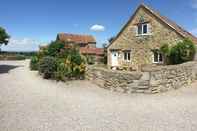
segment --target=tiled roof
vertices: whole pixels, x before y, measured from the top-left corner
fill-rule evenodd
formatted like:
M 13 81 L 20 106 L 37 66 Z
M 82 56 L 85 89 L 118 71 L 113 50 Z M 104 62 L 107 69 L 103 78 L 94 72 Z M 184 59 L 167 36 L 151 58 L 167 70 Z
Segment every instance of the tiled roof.
M 94 37 L 90 35 L 81 35 L 73 34 L 63 33 L 59 33 L 57 37 L 58 40 L 66 42 L 72 42 L 80 44 L 81 43 L 85 43 L 83 44 L 90 43 L 95 43 L 96 41 Z
M 85 47 L 81 47 L 83 48 L 80 48 L 80 53 L 82 54 L 86 54 L 99 55 L 104 55 L 104 49 L 102 48 L 92 48 L 88 47 L 90 48 Z
M 174 22 L 167 18 L 167 17 L 160 15 L 160 13 L 155 11 L 149 7 L 143 4 L 141 6 L 148 10 L 149 11 L 154 15 L 164 22 L 165 23 L 172 28 L 178 33 L 182 36 L 186 38 L 190 38 L 193 42 L 197 44 L 197 37 L 196 37 L 184 29 L 180 26 L 178 25 Z

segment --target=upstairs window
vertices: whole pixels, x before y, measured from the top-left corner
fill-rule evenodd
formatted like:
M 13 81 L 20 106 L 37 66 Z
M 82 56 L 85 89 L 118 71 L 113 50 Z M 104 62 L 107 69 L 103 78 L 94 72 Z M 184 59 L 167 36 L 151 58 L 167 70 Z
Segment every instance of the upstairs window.
M 124 61 L 130 61 L 131 59 L 131 53 L 129 51 L 125 51 L 124 54 Z
M 137 28 L 138 30 L 138 35 L 141 35 L 148 34 L 148 24 L 147 23 L 145 24 L 139 24 Z

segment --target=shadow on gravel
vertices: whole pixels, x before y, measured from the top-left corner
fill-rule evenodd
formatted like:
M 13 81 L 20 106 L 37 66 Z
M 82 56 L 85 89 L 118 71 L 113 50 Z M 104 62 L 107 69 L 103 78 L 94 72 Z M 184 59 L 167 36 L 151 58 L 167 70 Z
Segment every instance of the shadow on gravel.
M 19 67 L 21 66 L 6 65 L 0 65 L 0 74 L 8 73 L 9 71 Z

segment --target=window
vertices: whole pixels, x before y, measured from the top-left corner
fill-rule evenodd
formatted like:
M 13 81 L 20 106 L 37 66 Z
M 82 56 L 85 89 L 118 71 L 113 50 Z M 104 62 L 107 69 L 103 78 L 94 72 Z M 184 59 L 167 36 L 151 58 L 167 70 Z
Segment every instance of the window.
M 128 52 L 124 52 L 124 60 L 126 61 L 130 61 L 131 59 L 131 53 L 127 51 Z
M 143 34 L 147 34 L 148 32 L 147 24 L 144 24 L 143 27 Z
M 138 35 L 143 35 L 148 33 L 148 24 L 139 24 L 138 27 Z
M 163 57 L 162 53 L 161 53 L 157 51 L 154 52 L 153 63 L 163 63 Z

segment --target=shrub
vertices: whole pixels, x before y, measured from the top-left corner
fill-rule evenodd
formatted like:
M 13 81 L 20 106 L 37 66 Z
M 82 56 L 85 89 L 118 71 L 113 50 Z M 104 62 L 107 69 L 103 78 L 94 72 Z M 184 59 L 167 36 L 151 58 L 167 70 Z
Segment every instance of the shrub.
M 25 60 L 27 58 L 23 55 L 16 55 L 16 60 Z
M 23 55 L 7 55 L 7 57 L 6 55 L 4 59 L 7 60 L 25 60 L 27 58 Z
M 39 65 L 39 73 L 42 74 L 45 79 L 54 78 L 54 75 L 57 70 L 57 62 L 55 58 L 54 57 L 46 56 L 47 57 L 42 57 L 44 58 L 40 60 Z
M 65 48 L 65 44 L 59 41 L 55 41 L 57 42 L 53 42 L 47 47 L 42 49 L 37 55 L 37 59 L 34 58 L 32 58 L 32 65 L 37 62 L 38 59 L 39 62 L 38 67 L 39 73 L 43 75 L 43 77 L 47 79 L 52 78 L 58 80 L 62 80 L 64 81 L 68 79 L 80 79 L 84 76 L 86 67 L 84 58 L 80 55 L 78 48 L 75 47 L 71 45 L 68 46 L 68 48 Z
M 78 78 L 85 73 L 85 62 L 81 56 L 77 53 L 76 55 L 72 54 L 68 56 L 65 60 L 65 65 L 67 68 L 67 70 L 66 77 L 70 77 L 68 78 L 74 77 Z
M 86 68 L 85 64 L 81 63 L 80 65 L 75 65 L 73 68 L 72 78 L 73 77 L 83 79 L 84 77 L 85 72 Z
M 171 62 L 170 61 L 170 57 L 169 59 L 170 55 L 170 46 L 169 48 L 168 44 L 164 44 L 160 49 L 161 52 L 164 56 L 165 62 L 166 64 L 170 64 Z
M 180 64 L 188 61 L 192 61 L 193 60 L 195 56 L 196 50 L 195 46 L 192 41 L 188 39 L 184 39 L 183 41 L 178 43 L 170 48 L 167 44 L 163 45 L 160 49 L 161 52 L 163 53 L 167 64 Z
M 36 54 L 38 58 L 38 59 L 42 59 L 43 57 L 48 56 L 49 52 L 48 54 L 48 47 L 44 48 L 41 50 Z
M 64 61 L 58 62 L 57 67 L 57 72 L 55 72 L 55 79 L 57 80 L 61 80 L 65 81 L 67 79 L 71 79 L 75 78 L 76 79 L 80 79 L 84 77 L 86 67 L 84 63 L 82 63 L 79 65 L 72 63 L 71 62 L 69 59 L 65 59 Z
M 96 60 L 94 59 L 97 59 L 93 56 L 88 55 L 87 54 L 86 59 L 87 64 L 91 65 L 95 64 Z
M 177 43 L 177 45 L 173 46 L 170 51 L 170 57 L 169 55 L 170 61 L 173 64 L 180 64 L 188 61 L 192 61 L 194 59 L 196 51 L 195 46 L 191 40 L 187 39 L 186 39 L 182 42 Z
M 107 55 L 104 55 L 103 59 L 102 57 L 100 61 L 104 64 L 106 65 L 107 63 Z
M 165 56 L 169 56 L 170 52 L 170 48 L 169 48 L 168 44 L 164 44 L 160 49 L 160 50 Z
M 70 59 L 71 63 L 78 65 L 80 65 L 83 61 L 83 60 L 80 54 L 78 53 L 74 54 L 72 54 L 70 55 Z
M 39 60 L 37 56 L 33 56 L 31 59 L 30 64 L 30 69 L 33 70 L 38 70 L 38 68 Z
M 68 73 L 66 65 L 62 62 L 63 63 L 58 63 L 57 66 L 57 71 L 55 73 L 55 78 L 56 80 L 60 80 L 65 81 L 66 75 L 66 73 Z
M 63 50 L 65 46 L 65 44 L 63 42 L 59 41 L 54 41 L 56 42 L 51 42 L 51 43 L 48 48 L 47 51 L 44 52 L 47 53 L 48 56 L 59 57 L 61 50 Z

